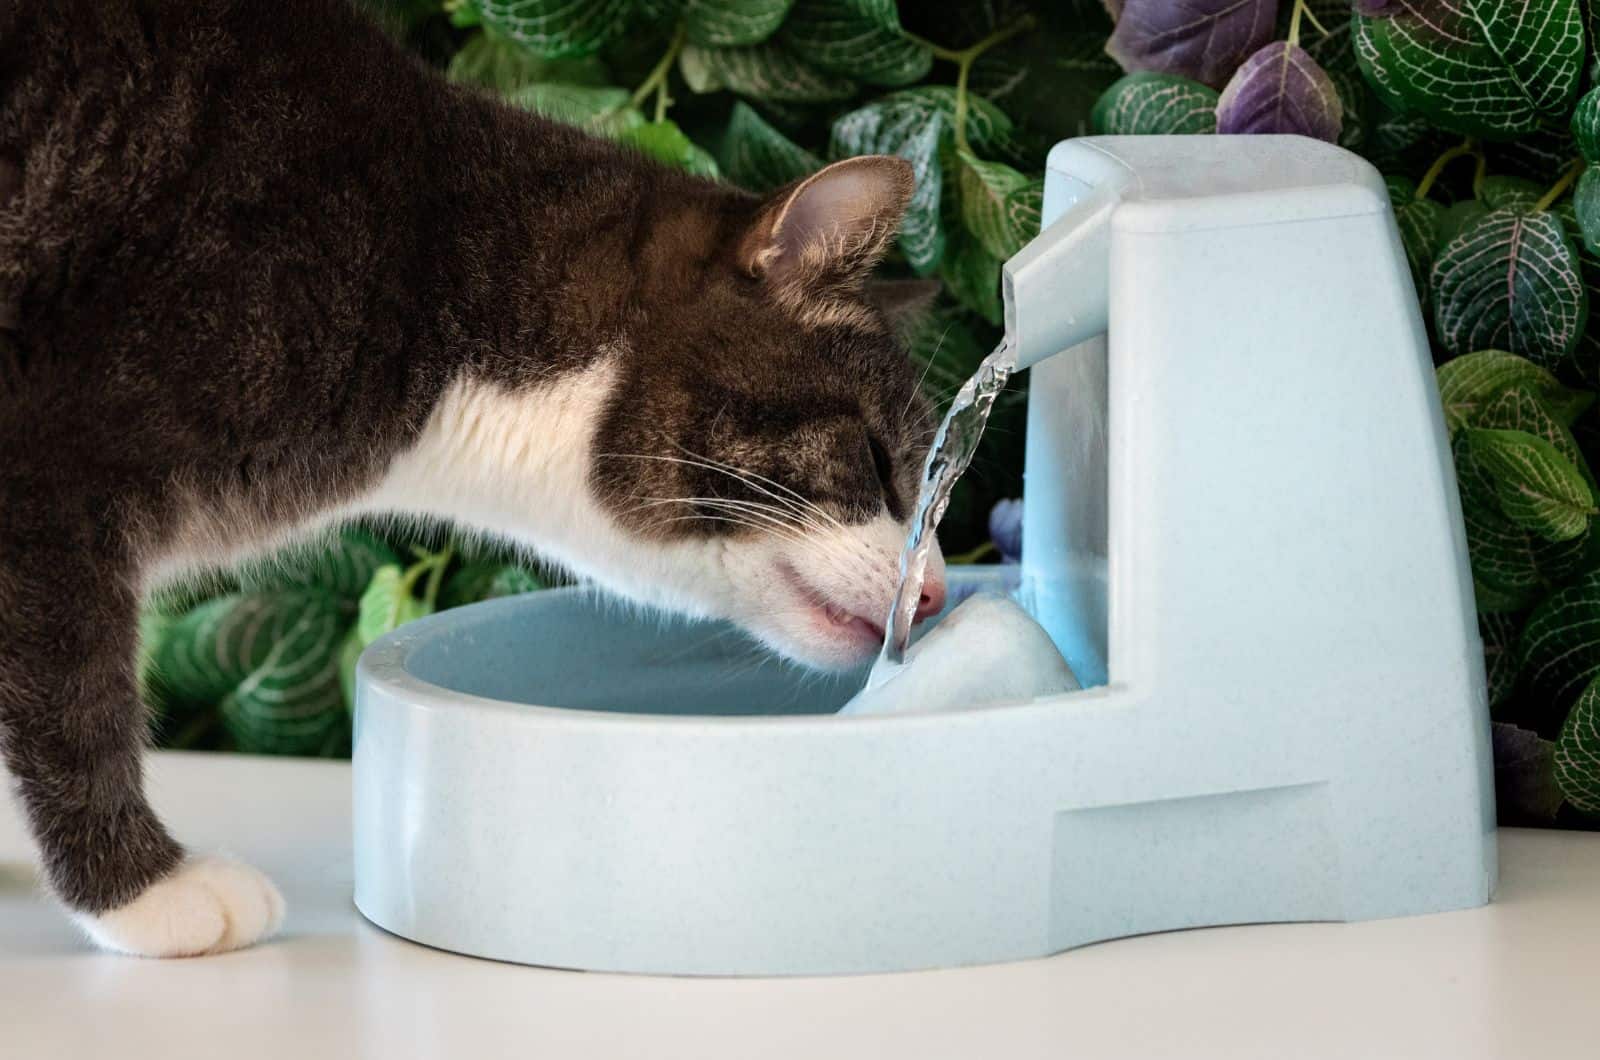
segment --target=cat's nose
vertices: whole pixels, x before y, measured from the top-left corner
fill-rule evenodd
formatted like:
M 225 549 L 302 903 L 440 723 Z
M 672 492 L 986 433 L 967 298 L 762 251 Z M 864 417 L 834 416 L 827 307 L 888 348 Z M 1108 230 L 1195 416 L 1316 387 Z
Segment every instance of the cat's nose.
M 937 615 L 944 607 L 947 594 L 945 582 L 941 576 L 929 574 L 925 579 L 915 616 L 915 621 L 920 621 Z

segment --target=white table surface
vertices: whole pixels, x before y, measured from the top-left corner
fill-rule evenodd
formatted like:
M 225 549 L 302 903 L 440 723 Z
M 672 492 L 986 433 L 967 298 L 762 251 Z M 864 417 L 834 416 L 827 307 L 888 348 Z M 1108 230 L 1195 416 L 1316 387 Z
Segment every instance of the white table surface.
M 229 849 L 272 874 L 285 892 L 290 912 L 283 936 L 254 950 L 203 959 L 151 961 L 93 953 L 40 892 L 32 851 L 14 807 L 0 809 L 0 1056 L 23 1058 L 246 1058 L 561 1057 L 780 1060 L 784 1058 L 1206 1058 L 1600 1058 L 1600 835 L 1503 829 L 1501 894 L 1489 908 L 1388 922 L 1252 926 L 1171 933 L 1099 944 L 1039 961 L 937 972 L 833 979 L 717 980 L 602 975 L 528 968 L 451 955 L 393 937 L 363 921 L 350 902 L 349 770 L 343 763 L 170 753 L 153 755 L 149 770 L 151 796 L 177 834 L 196 848 Z

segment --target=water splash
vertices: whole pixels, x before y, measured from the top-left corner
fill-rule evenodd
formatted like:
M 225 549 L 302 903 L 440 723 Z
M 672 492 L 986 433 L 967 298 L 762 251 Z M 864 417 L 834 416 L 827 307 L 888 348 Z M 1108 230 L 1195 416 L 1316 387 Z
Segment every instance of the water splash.
M 936 540 L 935 529 L 945 513 L 953 486 L 970 463 L 985 429 L 994 402 L 1017 365 L 1017 353 L 1010 343 L 1003 340 L 961 387 L 935 437 L 923 469 L 918 502 L 909 536 L 900 556 L 900 578 L 895 600 L 885 628 L 885 640 L 878 666 L 873 667 L 873 677 L 891 674 L 903 661 L 921 595 L 929 551 Z

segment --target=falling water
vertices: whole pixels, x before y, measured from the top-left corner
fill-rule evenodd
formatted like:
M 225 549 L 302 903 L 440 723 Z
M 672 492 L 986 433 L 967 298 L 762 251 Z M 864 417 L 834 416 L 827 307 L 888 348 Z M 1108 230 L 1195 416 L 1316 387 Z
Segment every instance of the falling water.
M 874 668 L 874 675 L 893 673 L 884 663 L 898 666 L 903 660 L 922 590 L 928 554 L 936 539 L 934 531 L 945 513 L 953 486 L 970 463 L 982 436 L 993 405 L 1015 367 L 1017 354 L 1009 342 L 1003 340 L 961 387 L 936 435 L 923 468 L 920 492 L 911 531 L 900 556 L 900 579 L 894 605 L 886 625 L 885 639 L 879 666 Z

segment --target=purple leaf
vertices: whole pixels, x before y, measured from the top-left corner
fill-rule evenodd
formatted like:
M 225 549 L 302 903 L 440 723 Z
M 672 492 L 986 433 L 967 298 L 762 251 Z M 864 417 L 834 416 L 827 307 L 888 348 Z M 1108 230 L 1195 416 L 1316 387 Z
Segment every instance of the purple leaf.
M 1124 0 L 1114 31 L 1104 50 L 1128 72 L 1151 70 L 1184 76 L 1220 89 L 1241 61 L 1272 39 L 1279 0 Z
M 1534 732 L 1511 724 L 1492 722 L 1491 729 L 1495 780 L 1500 821 L 1507 824 L 1528 824 L 1547 823 L 1555 817 L 1564 797 L 1556 783 L 1554 759 L 1556 743 L 1541 738 Z
M 1400 7 L 1400 0 L 1356 0 L 1355 7 L 1358 13 L 1367 17 L 1381 17 L 1394 14 Z
M 1300 47 L 1277 40 L 1256 51 L 1236 71 L 1221 94 L 1217 107 L 1218 133 L 1261 133 L 1300 134 L 1336 143 L 1342 127 L 1342 105 L 1335 85 L 1313 58 Z
M 991 510 L 988 521 L 988 527 L 991 539 L 1004 560 L 1008 562 L 1017 562 L 1021 558 L 1023 501 L 1019 499 L 998 500 Z

